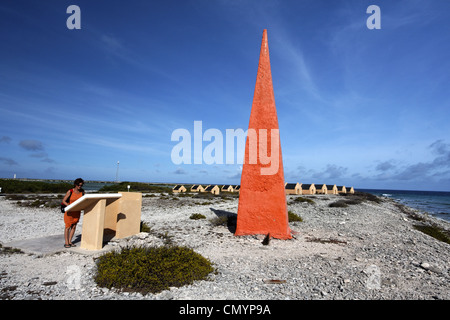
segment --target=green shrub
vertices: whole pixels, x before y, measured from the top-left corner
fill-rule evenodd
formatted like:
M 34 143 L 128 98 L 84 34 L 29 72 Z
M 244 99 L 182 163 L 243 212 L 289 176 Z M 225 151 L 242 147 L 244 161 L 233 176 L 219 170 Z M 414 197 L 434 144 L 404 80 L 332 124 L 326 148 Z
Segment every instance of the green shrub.
M 6 254 L 4 255 L 18 253 L 23 253 L 20 249 L 8 247 L 3 247 L 3 246 L 0 242 L 0 255 Z
M 329 204 L 329 207 L 338 207 L 343 208 L 348 207 L 347 203 L 346 202 L 342 200 L 339 200 L 335 202 Z
M 294 199 L 293 198 L 293 202 L 306 202 L 311 204 L 315 204 L 315 202 L 311 199 L 299 196 L 297 197 Z
M 139 292 L 143 294 L 154 293 L 169 289 L 171 287 L 179 287 L 190 284 L 197 280 L 205 280 L 214 269 L 210 261 L 199 254 L 188 248 L 175 246 L 171 247 L 151 247 L 147 248 L 141 247 L 133 247 L 123 248 L 121 252 L 111 252 L 99 257 L 97 261 L 97 273 L 95 277 L 95 281 L 100 287 L 114 288 L 125 291 Z
M 142 221 L 140 223 L 140 232 L 145 232 L 150 233 L 151 231 L 150 225 L 149 227 L 146 222 Z
M 304 220 L 301 217 L 291 211 L 288 211 L 288 218 L 289 222 L 293 222 L 297 221 L 301 222 Z
M 362 203 L 362 200 L 358 199 L 353 199 L 349 200 L 345 200 L 345 203 L 348 205 L 357 205 Z
M 363 201 L 362 199 L 358 198 L 353 198 L 355 199 L 343 200 L 339 200 L 335 202 L 329 204 L 329 207 L 340 207 L 344 208 L 349 206 L 347 205 L 357 205 L 362 203 Z
M 207 202 L 194 202 L 194 204 L 199 205 L 210 205 L 214 203 L 210 202 L 206 201 Z
M 201 214 L 195 213 L 196 214 L 192 214 L 190 217 L 190 219 L 197 220 L 202 219 L 206 219 L 206 216 L 205 216 Z
M 446 243 L 450 245 L 450 235 L 446 234 L 444 230 L 436 226 L 423 225 L 415 224 L 414 227 L 415 229 L 420 231 L 436 239 Z
M 353 194 L 347 193 L 348 194 L 342 193 L 339 195 L 345 197 L 352 199 L 359 202 L 360 203 L 364 201 L 370 201 L 378 203 L 382 203 L 382 199 L 372 194 L 364 192 L 357 191 Z
M 382 201 L 383 200 L 375 195 L 369 193 L 361 192 L 355 192 L 355 194 L 354 195 L 359 197 L 363 200 L 366 200 L 378 203 L 381 203 Z

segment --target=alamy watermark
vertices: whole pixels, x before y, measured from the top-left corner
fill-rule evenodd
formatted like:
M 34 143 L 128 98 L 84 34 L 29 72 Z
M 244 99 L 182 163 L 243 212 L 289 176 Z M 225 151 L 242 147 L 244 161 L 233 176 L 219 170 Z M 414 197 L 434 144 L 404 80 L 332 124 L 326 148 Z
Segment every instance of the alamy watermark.
M 77 29 L 81 29 L 81 10 L 79 6 L 77 5 L 71 5 L 67 7 L 66 12 L 68 14 L 72 14 L 67 18 L 66 22 L 66 25 L 69 30 Z
M 77 5 L 71 5 L 66 8 L 66 13 L 71 15 L 66 19 L 66 25 L 69 30 L 81 29 L 81 8 Z M 381 11 L 379 6 L 375 5 L 370 5 L 366 10 L 366 14 L 371 14 L 371 16 L 367 18 L 366 23 L 367 28 L 372 30 L 373 29 L 381 29 Z
M 366 23 L 367 28 L 371 30 L 376 29 L 381 29 L 381 10 L 379 6 L 375 5 L 371 5 L 367 8 L 366 13 L 368 14 L 372 14 L 367 18 Z
M 371 265 L 364 269 L 364 272 L 368 277 L 366 281 L 366 288 L 369 289 L 380 289 L 381 287 L 381 272 L 379 268 L 375 265 Z
M 75 265 L 69 265 L 66 270 L 66 275 L 69 275 L 66 279 L 66 284 L 69 290 L 77 290 L 81 289 L 81 270 L 79 266 Z
M 224 154 L 225 156 L 225 164 L 262 164 L 260 175 L 273 175 L 278 172 L 280 165 L 280 140 L 279 129 L 260 129 L 256 130 L 251 128 L 246 131 L 242 129 L 225 129 L 225 140 L 223 133 L 219 129 L 211 128 L 203 132 L 203 125 L 202 121 L 194 121 L 193 134 L 187 129 L 180 128 L 173 131 L 171 137 L 171 141 L 179 141 L 171 150 L 171 159 L 174 164 L 224 164 Z M 246 140 L 248 140 L 248 156 L 245 160 L 245 152 Z M 202 146 L 204 141 L 209 142 L 205 147 Z

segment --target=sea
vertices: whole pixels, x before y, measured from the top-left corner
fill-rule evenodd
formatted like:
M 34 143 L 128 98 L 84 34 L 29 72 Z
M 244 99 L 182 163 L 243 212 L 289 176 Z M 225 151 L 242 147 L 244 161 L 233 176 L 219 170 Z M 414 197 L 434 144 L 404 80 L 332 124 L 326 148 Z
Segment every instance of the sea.
M 115 184 L 111 182 L 92 182 L 88 181 L 84 183 L 83 189 L 87 192 L 94 192 L 99 191 L 103 186 L 107 186 Z
M 405 205 L 436 217 L 450 222 L 450 192 L 426 191 L 393 190 L 373 189 L 356 189 L 359 191 L 370 193 L 379 196 L 384 196 L 396 200 L 396 201 Z

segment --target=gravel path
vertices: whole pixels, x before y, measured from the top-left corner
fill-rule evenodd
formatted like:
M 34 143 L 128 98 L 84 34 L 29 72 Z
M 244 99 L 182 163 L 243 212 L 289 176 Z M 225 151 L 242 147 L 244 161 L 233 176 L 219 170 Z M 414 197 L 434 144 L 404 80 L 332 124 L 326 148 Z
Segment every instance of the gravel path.
M 212 225 L 211 220 L 222 215 L 236 216 L 238 200 L 231 197 L 207 199 L 153 195 L 143 198 L 142 220 L 151 227 L 151 231 L 125 239 L 110 242 L 105 248 L 117 248 L 127 245 L 162 245 L 166 242 L 189 247 L 212 261 L 218 272 L 207 281 L 200 281 L 191 285 L 144 296 L 137 293 L 124 293 L 97 287 L 93 279 L 96 270 L 95 255 L 81 255 L 68 249 L 61 253 L 42 257 L 28 254 L 10 253 L 3 248 L 0 254 L 0 299 L 148 299 L 152 300 L 209 299 L 299 300 L 316 299 L 450 299 L 450 245 L 435 239 L 415 229 L 413 225 L 417 223 L 408 212 L 414 212 L 408 208 L 400 209 L 393 200 L 384 199 L 381 203 L 368 201 L 342 208 L 328 207 L 331 203 L 345 198 L 338 195 L 321 195 L 309 196 L 315 204 L 294 201 L 298 196 L 288 196 L 288 209 L 302 217 L 304 222 L 291 222 L 291 228 L 296 234 L 293 240 L 271 240 L 267 246 L 262 244 L 264 236 L 234 237 L 232 227 Z M 0 200 L 0 244 L 16 241 L 63 233 L 64 224 L 58 208 L 25 208 L 2 196 Z M 438 225 L 449 232 L 450 223 L 427 216 L 424 223 Z M 194 213 L 201 213 L 208 218 L 199 220 L 188 219 Z

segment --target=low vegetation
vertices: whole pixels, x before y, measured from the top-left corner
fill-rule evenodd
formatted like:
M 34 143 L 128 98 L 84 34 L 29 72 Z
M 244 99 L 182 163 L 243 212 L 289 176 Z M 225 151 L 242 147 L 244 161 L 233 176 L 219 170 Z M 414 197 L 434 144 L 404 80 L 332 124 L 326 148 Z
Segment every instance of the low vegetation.
M 303 220 L 300 216 L 293 212 L 289 210 L 288 213 L 288 221 L 291 222 L 303 222 Z
M 382 201 L 382 199 L 373 194 L 359 191 L 354 191 L 356 192 L 352 194 L 350 193 L 341 193 L 340 195 L 347 198 L 347 199 L 355 201 L 361 203 L 365 201 L 369 201 L 377 203 L 381 203 Z
M 237 217 L 229 215 L 222 215 L 213 218 L 209 220 L 210 224 L 214 227 L 215 226 L 224 226 L 231 227 L 236 226 L 237 218 Z
M 204 214 L 195 213 L 193 214 L 189 217 L 189 218 L 193 220 L 206 219 L 206 216 L 202 215 Z
M 344 208 L 349 206 L 350 205 L 357 205 L 367 201 L 378 203 L 381 203 L 382 201 L 380 198 L 372 194 L 363 192 L 356 192 L 353 194 L 348 193 L 344 194 L 340 194 L 341 196 L 347 198 L 345 199 L 341 199 L 336 201 L 329 204 L 329 207 L 335 207 Z
M 345 200 L 339 200 L 334 202 L 333 202 L 328 205 L 330 207 L 334 207 L 343 208 L 348 207 L 348 205 Z
M 140 232 L 145 232 L 149 233 L 151 232 L 151 228 L 150 227 L 146 222 L 142 221 L 140 223 Z
M 450 234 L 444 230 L 436 226 L 430 225 L 415 224 L 414 227 L 415 229 L 420 231 L 436 239 L 446 243 L 450 245 Z
M 25 207 L 38 208 L 36 207 L 43 208 L 54 208 L 59 207 L 61 202 L 63 198 L 63 195 L 44 195 L 34 194 L 30 195 L 20 194 L 10 194 L 5 196 L 6 200 L 16 201 L 17 206 Z
M 8 247 L 4 247 L 1 243 L 0 246 L 0 255 L 14 254 L 17 253 L 23 253 L 20 249 Z
M 0 186 L 2 189 L 2 193 L 9 194 L 35 193 L 65 193 L 71 188 L 73 188 L 73 184 L 65 182 L 59 182 L 51 183 L 53 182 L 35 181 L 27 181 L 11 179 L 0 179 Z
M 209 274 L 215 271 L 210 261 L 187 247 L 169 246 L 163 247 L 132 247 L 124 248 L 119 252 L 110 252 L 98 258 L 97 263 L 97 273 L 95 277 L 95 281 L 100 287 L 114 288 L 125 291 L 138 292 L 143 294 L 152 293 L 156 293 L 167 290 L 171 287 L 179 287 L 191 284 L 195 281 L 207 279 Z
M 402 204 L 395 202 L 394 205 L 403 213 L 409 216 L 409 218 L 410 218 L 417 221 L 425 221 L 424 216 L 414 211 L 410 208 Z
M 129 192 L 138 192 L 159 193 L 168 193 L 168 194 L 172 193 L 172 188 L 168 186 L 162 186 L 145 183 L 135 182 L 123 182 L 105 186 L 103 186 L 98 192 L 121 192 L 128 191 L 128 186 L 130 186 Z
M 205 202 L 194 202 L 195 205 L 211 205 L 214 203 L 207 201 L 203 201 Z
M 317 238 L 313 237 L 313 238 L 310 237 L 305 240 L 308 242 L 315 242 L 325 244 L 331 243 L 332 244 L 347 244 L 347 242 L 345 241 L 335 239 Z
M 289 204 L 292 204 L 305 202 L 311 204 L 315 204 L 314 200 L 313 200 L 309 198 L 298 196 L 294 198 Z

